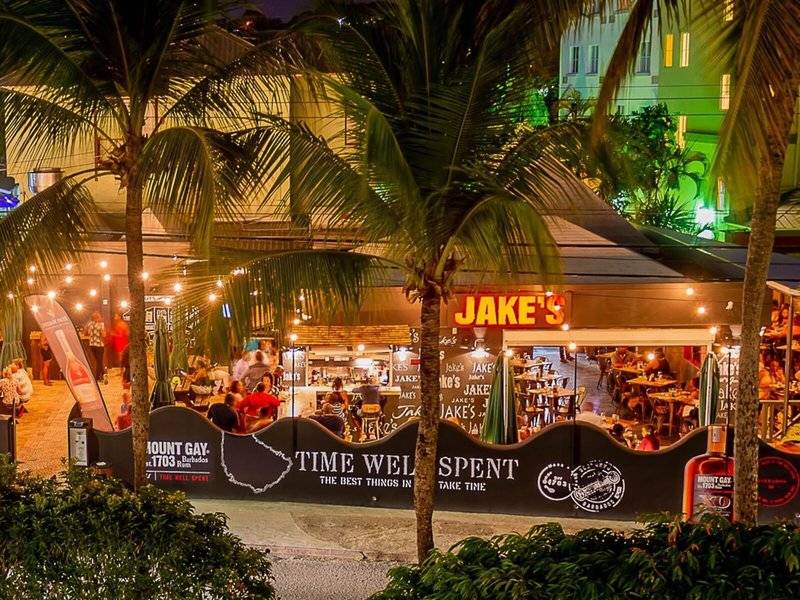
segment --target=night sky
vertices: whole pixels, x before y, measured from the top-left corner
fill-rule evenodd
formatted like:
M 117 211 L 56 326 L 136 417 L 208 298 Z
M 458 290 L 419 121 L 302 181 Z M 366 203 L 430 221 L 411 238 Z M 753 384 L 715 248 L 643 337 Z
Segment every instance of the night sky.
M 313 7 L 314 0 L 256 0 L 256 4 L 260 5 L 263 12 L 270 17 L 275 17 L 287 20 L 296 14 Z

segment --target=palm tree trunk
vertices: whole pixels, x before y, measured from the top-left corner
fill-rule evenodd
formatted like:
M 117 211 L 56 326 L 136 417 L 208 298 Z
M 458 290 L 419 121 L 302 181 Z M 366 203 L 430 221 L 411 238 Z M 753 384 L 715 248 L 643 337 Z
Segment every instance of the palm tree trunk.
M 735 519 L 744 524 L 752 526 L 757 525 L 758 511 L 758 416 L 759 412 L 758 383 L 760 332 L 766 295 L 766 285 L 774 242 L 777 210 L 779 204 L 782 175 L 797 98 L 798 81 L 796 77 L 790 89 L 794 92 L 788 97 L 776 97 L 774 101 L 783 103 L 783 118 L 779 128 L 785 133 L 770 140 L 770 153 L 762 159 L 759 171 L 759 182 L 754 204 L 743 292 L 742 326 L 739 377 L 739 390 L 736 408 L 734 501 Z
M 436 487 L 436 464 L 440 410 L 440 374 L 439 339 L 441 296 L 435 292 L 430 292 L 422 298 L 420 337 L 420 363 L 421 409 L 415 453 L 414 506 L 416 514 L 418 561 L 422 563 L 434 546 L 432 520 Z
M 126 190 L 126 241 L 130 326 L 129 349 L 131 380 L 134 475 L 134 488 L 138 489 L 146 483 L 147 442 L 149 438 L 150 412 L 146 360 L 144 282 L 141 275 L 143 270 L 142 199 L 142 186 L 135 173 L 131 173 Z

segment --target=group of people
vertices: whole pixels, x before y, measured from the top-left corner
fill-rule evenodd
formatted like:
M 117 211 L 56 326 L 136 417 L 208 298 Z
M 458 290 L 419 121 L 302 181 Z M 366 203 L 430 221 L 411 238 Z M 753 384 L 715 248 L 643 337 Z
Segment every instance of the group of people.
M 27 412 L 25 405 L 32 398 L 33 392 L 33 385 L 22 358 L 15 358 L 3 369 L 2 376 L 0 380 L 0 397 L 2 400 L 2 412 L 6 414 L 11 414 L 16 406 L 15 418 Z
M 783 397 L 782 388 L 787 384 L 786 377 L 786 361 L 787 351 L 785 347 L 788 341 L 789 323 L 789 308 L 787 304 L 779 305 L 778 301 L 773 301 L 770 326 L 764 332 L 762 348 L 760 355 L 758 380 L 759 392 L 759 399 L 765 400 Z M 792 362 L 789 372 L 790 384 L 796 384 L 800 382 L 800 352 L 794 351 L 792 355 Z M 792 329 L 793 347 L 800 341 L 800 314 L 795 314 Z

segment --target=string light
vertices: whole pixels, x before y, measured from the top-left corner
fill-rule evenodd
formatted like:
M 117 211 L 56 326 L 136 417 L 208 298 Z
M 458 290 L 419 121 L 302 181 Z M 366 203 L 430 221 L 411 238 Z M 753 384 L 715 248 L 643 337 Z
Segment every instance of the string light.
M 74 305 L 75 310 L 79 312 L 83 310 L 83 304 L 79 302 Z
M 34 283 L 34 279 L 32 277 L 28 277 L 26 281 L 28 285 L 33 285 Z
M 103 281 L 107 281 L 106 282 L 110 281 L 111 277 L 109 273 L 108 275 L 107 273 L 103 275 Z
M 577 347 L 577 344 L 574 342 L 570 342 L 568 345 L 568 347 L 569 351 L 573 352 L 576 351 Z
M 33 313 L 37 313 L 39 309 L 38 305 L 34 304 L 31 306 L 31 310 Z
M 711 326 L 709 329 L 709 333 L 712 335 L 716 335 L 718 332 L 718 328 L 715 326 Z
M 52 300 L 55 299 L 56 295 L 56 292 L 52 290 L 51 290 L 47 292 L 47 295 L 48 299 Z
M 106 260 L 101 260 L 99 264 L 99 265 L 101 269 L 105 269 L 108 268 L 108 261 Z
M 357 347 L 358 352 L 364 352 L 365 350 L 365 346 L 363 343 L 359 343 L 357 346 Z
M 9 300 L 13 300 L 15 296 L 14 295 L 12 292 L 9 292 L 7 295 L 7 296 Z
M 562 323 L 561 329 L 564 331 L 568 331 L 570 330 L 570 326 L 568 323 L 564 323 L 563 325 Z
M 655 354 L 651 352 L 647 354 L 647 357 L 648 361 L 653 361 L 655 358 Z
M 707 311 L 706 307 L 701 305 L 702 306 L 697 307 L 697 314 L 700 315 L 705 315 Z
M 65 277 L 64 280 L 67 285 L 71 284 L 73 281 L 73 277 L 69 275 Z
M 300 325 L 301 321 L 299 318 L 294 318 L 293 321 L 293 323 L 295 326 Z
M 224 286 L 224 282 L 220 279 L 219 278 L 216 282 L 217 289 L 218 288 L 223 288 Z
M 141 273 L 141 277 L 143 281 L 147 281 L 149 278 L 149 273 L 145 271 Z
M 182 284 L 180 282 L 176 282 L 173 286 L 174 291 L 177 292 L 181 292 L 183 288 Z
M 64 267 L 65 270 L 67 271 L 71 271 L 73 268 L 73 264 L 71 263 L 66 263 Z
M 297 334 L 293 333 L 291 334 L 290 334 L 289 338 L 292 343 L 296 342 L 298 338 Z
M 210 302 L 214 302 L 217 300 L 217 296 L 214 292 L 210 293 L 209 292 L 208 299 Z
M 689 296 L 693 296 L 695 292 L 694 288 L 692 287 L 687 287 L 685 291 L 686 295 Z
M 28 269 L 30 271 L 28 272 L 35 273 L 37 269 L 38 268 L 34 265 L 30 265 Z
M 93 288 L 89 290 L 89 295 L 92 297 L 96 297 L 97 293 L 96 289 Z
M 303 302 L 305 301 L 305 297 L 304 294 L 301 293 L 298 297 L 298 301 Z
M 120 300 L 119 306 L 123 309 L 124 309 L 128 308 L 129 304 L 127 300 L 122 300 L 121 302 Z

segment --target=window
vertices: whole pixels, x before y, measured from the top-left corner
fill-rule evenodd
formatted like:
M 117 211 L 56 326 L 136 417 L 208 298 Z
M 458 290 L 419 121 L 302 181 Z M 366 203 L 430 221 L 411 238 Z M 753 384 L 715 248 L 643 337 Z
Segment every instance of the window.
M 570 47 L 570 56 L 569 73 L 574 74 L 578 73 L 580 60 L 580 47 L 576 46 Z
M 734 0 L 724 0 L 723 11 L 723 21 L 728 22 L 732 21 L 734 16 Z
M 729 109 L 730 105 L 731 81 L 731 75 L 727 73 L 722 75 L 721 79 L 720 90 L 720 101 L 719 106 L 721 110 L 725 111 Z
M 679 115 L 675 137 L 676 144 L 681 148 L 685 147 L 685 140 L 687 125 L 687 115 Z
M 717 187 L 716 210 L 719 211 L 727 211 L 727 191 L 725 183 L 722 178 L 717 178 Z
M 649 73 L 651 64 L 651 56 L 652 42 L 650 37 L 642 39 L 637 65 L 637 73 Z
M 599 45 L 591 45 L 589 48 L 589 60 L 587 66 L 587 74 L 597 74 L 599 69 Z
M 664 67 L 673 67 L 674 40 L 674 34 L 666 34 L 665 38 L 664 47 Z
M 687 67 L 689 64 L 690 38 L 689 32 L 681 32 L 681 44 L 680 67 Z

